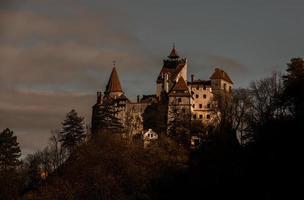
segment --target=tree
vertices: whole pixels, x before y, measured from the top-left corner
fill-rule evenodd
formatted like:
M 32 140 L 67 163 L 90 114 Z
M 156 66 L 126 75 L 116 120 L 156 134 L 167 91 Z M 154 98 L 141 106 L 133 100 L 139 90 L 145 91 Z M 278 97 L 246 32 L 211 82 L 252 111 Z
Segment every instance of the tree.
M 109 99 L 104 99 L 104 100 L 103 104 L 99 105 L 95 105 L 99 107 L 97 108 L 95 108 L 96 112 L 94 119 L 94 127 L 94 131 L 92 128 L 92 132 L 95 133 L 96 133 L 102 130 L 110 131 L 114 132 L 121 131 L 123 127 L 121 121 L 117 116 L 119 112 L 119 111 L 115 106 L 115 102 Z
M 40 152 L 37 152 L 33 154 L 29 154 L 25 159 L 24 162 L 26 174 L 26 189 L 29 190 L 37 189 L 40 185 L 42 181 L 41 174 L 41 163 Z
M 161 133 L 166 132 L 167 126 L 167 109 L 168 107 L 166 103 L 153 103 L 146 108 L 143 114 L 143 121 L 144 129 L 147 130 L 151 128 L 152 129 L 158 133 Z
M 86 131 L 84 125 L 84 118 L 79 116 L 78 116 L 77 112 L 73 109 L 66 115 L 66 119 L 62 123 L 62 129 L 60 132 L 61 136 L 60 139 L 60 143 L 61 141 L 63 147 L 67 149 L 69 153 L 73 152 L 74 149 L 85 140 L 86 135 Z
M 174 103 L 172 104 L 168 110 L 168 135 L 172 138 L 177 141 L 177 143 L 187 146 L 189 145 L 190 136 L 191 122 L 191 117 L 190 110 L 189 110 L 185 108 L 180 108 Z
M 17 143 L 17 138 L 10 129 L 6 128 L 0 134 L 0 170 L 5 170 L 9 169 L 14 168 L 20 164 L 20 162 L 18 159 L 21 155 L 21 151 L 19 145 L 18 141 Z
M 67 155 L 65 150 L 60 143 L 60 141 L 61 135 L 60 130 L 52 130 L 51 132 L 51 136 L 49 139 L 50 143 L 49 146 L 50 160 L 51 158 L 52 168 L 54 169 L 58 168 L 65 160 Z
M 304 62 L 303 58 L 293 58 L 290 63 L 288 63 L 287 73 L 284 77 L 283 75 L 284 87 L 284 91 L 283 95 L 284 101 L 292 115 L 296 118 L 299 119 L 304 119 Z

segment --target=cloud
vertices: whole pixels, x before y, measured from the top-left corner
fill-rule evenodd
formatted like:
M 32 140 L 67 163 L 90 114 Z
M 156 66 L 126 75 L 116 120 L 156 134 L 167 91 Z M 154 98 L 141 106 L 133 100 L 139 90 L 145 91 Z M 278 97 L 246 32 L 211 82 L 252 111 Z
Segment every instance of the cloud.
M 213 66 L 219 66 L 235 72 L 239 72 L 241 73 L 248 72 L 248 70 L 247 66 L 241 63 L 237 60 L 232 58 L 216 55 L 209 55 L 207 58 L 208 62 L 212 63 Z
M 86 124 L 90 125 L 91 107 L 95 101 L 95 96 L 91 94 L 57 92 L 46 92 L 17 90 L 3 91 L 0 94 L 0 129 L 2 130 L 7 127 L 13 130 L 17 136 L 22 149 L 26 149 L 23 153 L 33 152 L 34 151 L 40 149 L 47 144 L 50 134 L 50 130 L 58 128 L 65 117 L 65 114 L 72 109 L 76 109 L 80 116 L 84 116 L 85 118 Z
M 122 83 L 124 88 L 134 87 L 131 76 L 135 76 L 152 70 L 148 67 L 155 64 L 152 58 L 147 57 L 150 55 L 137 38 L 132 32 L 133 25 L 121 10 L 113 12 L 108 6 L 104 6 L 97 12 L 96 8 L 84 6 L 80 0 L 74 1 L 65 0 L 59 1 L 42 1 L 26 0 L 21 3 L 17 1 L 13 1 L 0 8 L 0 105 L 0 130 L 8 127 L 15 131 L 24 153 L 32 152 L 46 145 L 51 129 L 58 128 L 66 113 L 72 109 L 76 109 L 80 115 L 85 117 L 86 123 L 90 125 L 91 113 L 91 107 L 95 102 L 95 93 L 97 89 L 103 89 L 112 67 L 112 61 L 116 60 Z M 145 77 L 141 75 L 140 80 L 145 81 Z M 141 89 L 136 85 L 137 90 Z M 145 87 L 145 83 L 140 86 Z

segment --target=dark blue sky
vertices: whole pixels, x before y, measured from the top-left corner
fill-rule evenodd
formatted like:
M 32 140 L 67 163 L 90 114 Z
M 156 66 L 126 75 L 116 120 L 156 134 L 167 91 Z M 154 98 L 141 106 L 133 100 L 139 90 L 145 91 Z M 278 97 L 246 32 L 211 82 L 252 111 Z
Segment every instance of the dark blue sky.
M 161 67 L 162 61 L 169 53 L 174 41 L 180 55 L 188 58 L 189 71 L 199 78 L 208 79 L 215 66 L 219 66 L 228 72 L 237 87 L 246 87 L 250 82 L 270 75 L 275 70 L 283 72 L 290 58 L 303 56 L 302 40 L 304 33 L 304 1 L 288 0 L 230 0 L 196 0 L 155 0 L 151 1 L 139 0 L 128 1 L 84 0 L 25 0 L 21 1 L 12 0 L 0 2 L 0 128 L 12 128 L 20 137 L 20 141 L 24 154 L 45 145 L 50 130 L 58 127 L 66 112 L 74 108 L 90 122 L 91 106 L 95 99 L 95 91 L 104 88 L 112 67 L 112 61 L 116 60 L 118 70 L 122 84 L 127 96 L 133 98 L 138 94 L 150 94 L 155 92 L 155 79 Z

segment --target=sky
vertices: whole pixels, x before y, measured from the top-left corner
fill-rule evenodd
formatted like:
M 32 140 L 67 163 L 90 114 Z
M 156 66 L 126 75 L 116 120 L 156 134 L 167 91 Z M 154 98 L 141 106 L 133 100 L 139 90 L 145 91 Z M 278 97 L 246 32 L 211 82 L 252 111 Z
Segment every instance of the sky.
M 132 100 L 139 94 L 154 94 L 156 87 L 155 82 L 162 65 L 162 60 L 169 54 L 174 42 L 180 56 L 188 59 L 189 74 L 201 79 L 208 79 L 217 65 L 228 73 L 234 82 L 234 87 L 247 87 L 250 82 L 270 75 L 274 71 L 283 72 L 291 57 L 303 57 L 304 13 L 304 1 L 300 0 L 153 0 L 119 0 L 0 0 L 0 129 L 9 128 L 15 132 L 24 155 L 40 149 L 47 145 L 51 130 L 59 128 L 67 112 L 74 108 L 90 124 L 92 106 L 95 102 L 97 90 L 104 90 L 115 59 L 121 83 L 125 93 Z

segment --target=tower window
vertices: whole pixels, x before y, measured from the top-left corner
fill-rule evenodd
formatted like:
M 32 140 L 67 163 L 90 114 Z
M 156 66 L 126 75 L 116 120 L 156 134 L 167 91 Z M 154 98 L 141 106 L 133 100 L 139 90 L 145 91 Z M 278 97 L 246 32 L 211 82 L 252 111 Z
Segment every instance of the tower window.
M 207 108 L 210 108 L 210 104 L 207 104 Z
M 207 115 L 207 119 L 210 119 L 210 115 Z
M 202 119 L 203 117 L 203 115 L 199 115 L 199 119 Z
M 206 95 L 204 93 L 203 98 L 206 99 Z
M 196 98 L 199 98 L 199 96 L 200 95 L 196 94 Z
M 199 108 L 202 108 L 202 104 L 199 104 Z

